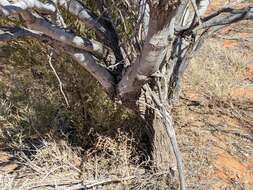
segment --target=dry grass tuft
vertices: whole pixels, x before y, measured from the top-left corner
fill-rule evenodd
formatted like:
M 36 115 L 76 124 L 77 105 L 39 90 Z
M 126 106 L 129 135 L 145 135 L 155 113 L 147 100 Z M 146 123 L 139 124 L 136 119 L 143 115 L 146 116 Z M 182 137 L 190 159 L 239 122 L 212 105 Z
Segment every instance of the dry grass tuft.
M 238 49 L 231 49 L 223 47 L 223 43 L 216 40 L 209 39 L 205 44 L 201 51 L 194 57 L 186 75 L 186 82 L 193 90 L 211 98 L 216 98 L 224 101 L 228 101 L 237 97 L 231 97 L 232 90 L 237 87 L 241 85 L 240 83 L 243 79 L 245 70 L 247 63 L 250 59 L 249 55 L 246 51 L 241 51 Z
M 178 140 L 186 163 L 188 184 L 190 189 L 241 189 L 250 190 L 252 185 L 253 181 L 248 179 L 253 175 L 251 168 L 250 170 L 253 156 L 252 135 L 253 114 L 252 109 L 252 100 L 242 94 L 235 96 L 234 93 L 238 89 L 252 89 L 252 82 L 248 79 L 253 76 L 245 76 L 246 67 L 252 62 L 252 48 L 248 42 L 238 41 L 235 46 L 228 48 L 224 48 L 223 40 L 209 39 L 204 45 L 200 51 L 193 59 L 186 73 L 182 86 L 182 95 L 179 103 L 174 110 L 174 116 L 177 127 Z M 226 154 L 226 162 L 221 161 Z

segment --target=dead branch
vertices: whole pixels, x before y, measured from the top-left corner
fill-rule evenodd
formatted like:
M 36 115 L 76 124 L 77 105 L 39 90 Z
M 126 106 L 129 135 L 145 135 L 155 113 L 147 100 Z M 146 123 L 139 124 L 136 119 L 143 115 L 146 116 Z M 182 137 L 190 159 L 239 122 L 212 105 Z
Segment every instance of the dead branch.
M 201 26 L 195 29 L 199 29 L 208 28 L 220 25 L 226 25 L 231 24 L 238 21 L 242 20 L 246 20 L 253 19 L 253 8 L 249 7 L 249 8 L 238 9 L 226 8 L 219 11 L 218 12 L 206 17 L 207 18 L 203 18 L 203 21 L 202 26 Z M 225 13 L 224 12 L 228 13 L 228 15 L 221 15 L 221 13 Z M 216 15 L 218 16 L 213 16 Z
M 49 56 L 48 54 L 48 62 L 52 70 L 58 81 L 61 94 L 62 94 L 64 99 L 67 106 L 69 107 L 69 102 L 65 93 L 63 89 L 63 85 L 60 78 L 57 73 L 52 63 L 52 57 L 53 53 L 51 52 Z
M 202 23 L 200 14 L 195 0 L 190 0 L 193 7 L 196 15 L 198 19 L 198 21 L 200 24 L 201 26 Z
M 125 181 L 129 181 L 142 179 L 146 179 L 147 175 L 146 173 L 139 175 L 134 175 L 121 178 L 116 178 L 114 179 L 110 178 L 94 180 L 90 180 L 86 181 L 84 180 L 68 181 L 60 182 L 56 184 L 55 181 L 51 180 L 45 181 L 42 183 L 30 186 L 29 189 L 39 188 L 46 187 L 50 187 L 54 188 L 57 186 L 58 189 L 67 190 L 73 190 L 86 189 L 90 189 L 99 186 L 103 186 L 117 183 L 121 183 Z M 157 172 L 149 175 L 152 177 L 165 175 L 171 172 L 169 171 L 165 170 L 167 171 L 165 171 Z
M 16 15 L 25 11 L 29 9 L 35 9 L 40 11 L 44 13 L 53 14 L 56 10 L 55 6 L 51 3 L 43 3 L 38 0 L 26 0 L 18 1 L 14 3 L 10 3 L 6 0 L 1 0 L 0 5 L 0 15 L 3 16 L 7 17 L 14 14 Z

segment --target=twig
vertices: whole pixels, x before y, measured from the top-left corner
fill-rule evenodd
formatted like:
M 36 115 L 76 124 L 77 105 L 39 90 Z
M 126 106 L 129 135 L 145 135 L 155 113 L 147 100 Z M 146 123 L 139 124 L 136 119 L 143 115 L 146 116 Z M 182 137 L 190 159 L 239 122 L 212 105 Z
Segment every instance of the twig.
M 92 182 L 84 183 L 80 183 L 68 188 L 64 188 L 67 190 L 73 190 L 86 189 L 90 189 L 90 188 L 98 186 L 103 185 L 114 183 L 119 183 L 123 181 L 132 180 L 136 178 L 136 176 L 131 176 L 127 177 L 118 179 L 106 179 L 98 181 L 96 180 Z
M 216 126 L 211 124 L 209 124 L 209 128 L 213 128 L 208 130 L 215 132 L 216 131 L 220 132 L 234 135 L 239 137 L 244 138 L 248 140 L 253 141 L 253 139 L 249 134 L 241 133 L 241 131 L 234 129 L 235 130 L 231 129 L 232 130 L 226 129 L 228 127 L 220 125 Z
M 49 56 L 48 54 L 48 60 L 49 64 L 55 75 L 58 81 L 61 94 L 63 95 L 66 105 L 69 107 L 69 102 L 67 98 L 67 97 L 64 92 L 63 87 L 61 80 L 58 75 L 52 63 L 52 53 L 53 55 L 52 51 Z
M 196 0 L 190 0 L 193 7 L 196 15 L 198 19 L 199 24 L 202 25 L 202 23 L 199 11 L 198 10 L 196 3 Z
M 126 177 L 120 178 L 114 178 L 116 179 L 109 178 L 97 180 L 93 180 L 87 181 L 79 180 L 73 181 L 63 182 L 56 184 L 52 181 L 45 182 L 42 184 L 35 185 L 28 188 L 31 189 L 45 187 L 56 187 L 57 185 L 57 189 L 61 190 L 62 189 L 67 190 L 71 190 L 88 189 L 99 186 L 112 184 L 115 183 L 120 183 L 123 181 L 128 181 L 133 180 L 138 178 L 138 179 L 146 177 L 145 173 L 140 175 L 134 175 Z M 151 174 L 151 177 L 155 176 L 159 176 L 164 175 L 170 173 L 169 169 L 164 171 Z

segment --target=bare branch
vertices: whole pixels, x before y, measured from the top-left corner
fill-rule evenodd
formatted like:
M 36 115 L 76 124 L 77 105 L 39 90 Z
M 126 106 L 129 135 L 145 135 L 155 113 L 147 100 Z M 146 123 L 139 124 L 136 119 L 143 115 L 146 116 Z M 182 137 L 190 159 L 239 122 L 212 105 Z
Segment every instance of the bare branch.
M 200 24 L 202 23 L 200 14 L 196 3 L 196 0 L 190 0 L 195 12 L 196 17 L 197 15 L 198 21 Z
M 28 27 L 33 30 L 38 31 L 48 36 L 53 39 L 63 43 L 64 44 L 84 50 L 93 53 L 99 57 L 103 57 L 107 52 L 106 48 L 100 43 L 94 40 L 86 39 L 88 38 L 83 38 L 65 30 L 57 26 L 52 24 L 44 19 L 37 16 L 33 14 L 27 12 L 23 12 L 22 15 Z
M 103 17 L 99 17 L 97 16 L 88 9 L 81 1 L 75 0 L 56 0 L 54 1 L 58 1 L 59 5 L 63 7 L 72 14 L 76 16 L 90 28 L 95 30 L 100 40 L 102 41 L 113 50 L 117 61 L 122 61 L 123 57 L 120 50 L 118 36 L 112 24 L 108 19 L 104 19 Z
M 1 0 L 0 5 L 0 15 L 2 16 L 9 17 L 7 16 L 18 14 L 29 9 L 35 9 L 45 13 L 54 13 L 56 10 L 55 6 L 51 3 L 43 3 L 38 0 L 22 0 L 14 3 L 10 3 L 7 1 L 6 0 L 4 1 Z
M 50 55 L 48 55 L 48 62 L 52 70 L 58 81 L 61 94 L 62 94 L 64 99 L 67 106 L 69 106 L 69 102 L 67 97 L 63 89 L 63 85 L 60 78 L 55 69 L 52 63 L 52 58 L 53 52 L 50 52 Z
M 202 17 L 206 12 L 210 3 L 211 3 L 211 0 L 187 0 L 183 0 L 180 5 L 179 9 L 177 13 L 177 18 L 176 29 L 177 31 L 182 30 L 184 30 L 190 28 L 194 25 L 196 21 L 196 16 L 198 19 L 198 24 L 201 24 L 202 22 Z M 193 11 L 191 8 L 190 10 L 190 1 L 193 7 Z
M 43 10 L 47 8 L 48 6 L 48 9 L 54 12 L 56 11 L 55 7 L 51 4 L 44 4 L 36 0 L 23 0 L 14 4 L 8 4 L 4 2 L 5 6 L 0 6 L 0 13 L 1 13 L 5 16 L 9 16 L 9 15 L 22 13 L 23 16 L 26 23 L 30 29 L 35 30 L 41 32 L 46 35 L 65 44 L 91 52 L 100 57 L 103 57 L 108 51 L 102 44 L 94 40 L 90 40 L 86 38 L 83 38 L 67 31 L 52 24 L 46 20 L 42 18 L 31 13 L 25 11 L 30 8 L 40 8 Z
M 91 12 L 82 2 L 75 0 L 55 0 L 58 1 L 58 4 L 63 7 L 72 14 L 76 16 L 82 21 L 89 27 L 98 31 L 100 35 L 106 35 L 107 29 L 98 21 L 99 19 L 96 15 Z
M 202 23 L 203 24 L 199 25 L 199 22 L 196 22 L 190 26 L 177 27 L 176 30 L 177 32 L 183 34 L 181 33 L 189 34 L 198 32 L 199 30 L 213 28 L 221 28 L 227 25 L 240 21 L 245 20 L 249 20 L 253 19 L 253 8 L 251 7 L 244 8 L 240 9 L 234 9 L 229 7 L 225 7 L 207 16 L 202 19 Z
M 248 8 L 239 9 L 225 8 L 214 13 L 210 15 L 203 19 L 203 23 L 202 26 L 197 27 L 196 29 L 210 28 L 211 27 L 221 25 L 226 25 L 231 24 L 238 21 L 245 20 L 253 19 L 253 8 L 250 7 Z M 227 13 L 227 15 L 220 15 L 223 13 Z
M 33 34 L 27 30 L 22 28 L 16 27 L 0 27 L 0 43 L 9 42 L 7 41 L 15 40 L 19 38 L 30 36 L 34 35 Z
M 109 96 L 112 97 L 115 95 L 115 80 L 114 78 L 107 68 L 97 63 L 96 62 L 95 58 L 89 53 L 79 50 L 79 51 L 71 47 L 62 44 L 49 38 L 41 33 L 40 33 L 22 28 L 14 27 L 0 27 L 0 43 L 2 42 L 6 42 L 12 40 L 23 37 L 33 37 L 37 39 L 42 41 L 44 43 L 48 43 L 53 46 L 58 48 L 58 49 L 62 47 L 63 50 L 68 54 L 82 66 L 100 83 L 102 87 Z
M 179 173 L 180 185 L 180 189 L 182 190 L 186 190 L 186 181 L 184 175 L 184 166 L 182 156 L 177 143 L 175 131 L 173 124 L 172 118 L 170 114 L 167 110 L 161 99 L 155 94 L 153 92 L 148 85 L 145 85 L 144 88 L 150 93 L 153 100 L 159 110 L 159 114 L 161 115 L 164 125 L 167 134 L 170 140 L 173 150 L 173 152 L 176 158 L 178 171 Z
M 190 51 L 189 53 L 190 44 L 183 38 L 179 37 L 175 39 L 172 49 L 173 54 L 169 63 L 167 63 L 171 65 L 172 69 L 171 74 L 170 72 L 169 76 L 168 87 L 169 85 L 168 92 L 168 100 L 172 100 L 174 101 L 177 97 L 177 95 L 181 80 L 184 72 L 189 62 L 189 57 L 186 55 L 189 55 Z
M 101 85 L 102 87 L 109 96 L 112 97 L 115 95 L 115 80 L 111 73 L 105 67 L 101 65 L 96 63 L 95 59 L 89 53 L 83 52 L 73 51 L 70 50 L 65 52 L 72 56 L 73 60 L 74 59 L 90 73 Z

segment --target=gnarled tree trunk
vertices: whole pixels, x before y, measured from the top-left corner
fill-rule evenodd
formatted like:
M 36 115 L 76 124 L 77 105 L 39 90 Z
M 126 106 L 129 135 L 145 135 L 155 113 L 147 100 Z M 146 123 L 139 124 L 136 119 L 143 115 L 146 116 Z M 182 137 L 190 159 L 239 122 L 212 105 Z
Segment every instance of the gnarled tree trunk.
M 164 124 L 160 114 L 159 115 L 158 111 L 154 111 L 153 116 L 152 118 L 147 118 L 152 121 L 150 121 L 151 126 L 153 134 L 153 140 L 152 138 L 153 148 L 152 155 L 155 162 L 155 166 L 160 170 L 172 169 L 172 170 L 176 171 L 176 162 L 172 147 L 164 126 Z
M 178 164 L 181 172 L 183 172 L 183 165 L 181 156 L 176 143 L 176 139 L 175 132 L 173 128 L 173 123 L 172 118 L 169 111 L 169 103 L 166 108 L 161 102 L 155 89 L 151 90 L 150 86 L 154 86 L 150 84 L 146 84 L 139 95 L 131 98 L 129 97 L 132 101 L 126 101 L 125 105 L 134 111 L 145 121 L 146 125 L 146 132 L 149 138 L 151 146 L 151 154 L 153 166 L 156 170 L 161 171 L 167 171 L 172 181 L 176 181 L 174 177 L 176 176 Z M 184 177 L 180 174 L 179 174 L 182 182 L 181 187 L 182 185 L 184 190 Z M 133 101 L 134 97 L 138 100 Z M 130 105 L 129 102 L 133 102 Z M 152 100 L 155 98 L 157 100 Z
M 173 171 L 176 167 L 176 163 L 175 158 L 173 154 L 173 150 L 169 139 L 165 129 L 163 120 L 160 112 L 156 107 L 155 105 L 151 106 L 152 104 L 152 98 L 148 92 L 142 92 L 137 102 L 138 108 L 136 107 L 131 109 L 137 109 L 137 113 L 145 122 L 146 128 L 146 132 L 149 138 L 150 144 L 152 145 L 151 150 L 151 155 L 153 162 L 154 166 L 159 170 L 164 170 L 173 169 Z

